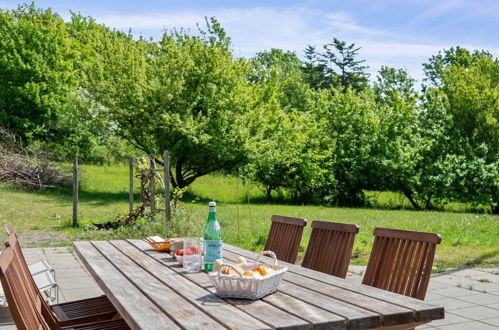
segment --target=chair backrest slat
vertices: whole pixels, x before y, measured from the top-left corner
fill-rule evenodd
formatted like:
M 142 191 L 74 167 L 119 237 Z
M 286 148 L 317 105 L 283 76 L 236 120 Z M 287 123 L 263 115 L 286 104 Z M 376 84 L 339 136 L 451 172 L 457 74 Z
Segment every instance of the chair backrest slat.
M 11 247 L 6 247 L 2 252 L 0 256 L 0 278 L 11 313 L 18 329 L 24 330 L 41 329 L 51 329 L 43 318 L 41 310 L 42 302 L 38 299 L 33 300 L 24 282 L 24 277 L 22 274 L 22 270 L 19 264 L 15 262 L 15 254 Z
M 297 257 L 304 227 L 306 226 L 306 220 L 301 218 L 288 217 L 286 216 L 273 215 L 271 219 L 271 226 L 265 247 L 265 250 L 270 250 L 274 252 L 279 260 L 291 263 L 295 262 Z
M 339 277 L 345 278 L 347 273 L 353 247 L 355 236 L 359 230 L 358 225 L 319 221 L 312 221 L 312 232 L 305 255 L 302 266 Z
M 376 228 L 374 232 L 375 238 L 371 254 L 363 281 L 364 284 L 423 300 L 426 293 L 431 273 L 436 248 L 436 244 L 440 244 L 441 239 L 440 235 L 433 233 L 429 233 L 383 228 Z

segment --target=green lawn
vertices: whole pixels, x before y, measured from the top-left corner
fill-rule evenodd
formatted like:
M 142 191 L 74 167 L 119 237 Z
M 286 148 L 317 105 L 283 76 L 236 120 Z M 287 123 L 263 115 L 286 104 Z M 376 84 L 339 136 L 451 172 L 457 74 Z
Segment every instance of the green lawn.
M 266 204 L 261 190 L 253 184 L 246 184 L 234 177 L 216 174 L 198 179 L 184 197 L 184 210 L 194 222 L 189 224 L 192 234 L 202 235 L 201 229 L 207 216 L 207 201 L 214 197 L 218 203 L 218 215 L 226 242 L 254 250 L 262 250 L 267 234 L 271 215 L 276 214 L 303 217 L 311 221 L 316 219 L 359 224 L 361 228 L 354 247 L 355 263 L 365 263 L 372 244 L 372 231 L 377 226 L 424 231 L 438 232 L 442 237 L 442 243 L 437 250 L 437 266 L 441 268 L 481 264 L 486 265 L 499 264 L 499 217 L 485 214 L 457 212 L 468 207 L 456 204 L 451 207 L 452 212 L 429 212 L 413 211 L 397 193 L 370 193 L 374 205 L 391 209 L 344 208 L 320 206 L 290 205 L 285 203 Z M 132 232 L 124 230 L 107 232 L 96 232 L 88 226 L 76 229 L 68 228 L 72 212 L 70 190 L 30 192 L 0 186 L 0 219 L 2 223 L 11 223 L 21 234 L 25 246 L 67 245 L 76 239 L 91 239 L 120 238 L 143 235 L 147 230 Z M 126 166 L 103 166 L 83 165 L 79 213 L 81 222 L 112 220 L 117 214 L 128 210 L 128 170 Z M 310 235 L 310 227 L 307 226 L 300 251 L 302 256 Z

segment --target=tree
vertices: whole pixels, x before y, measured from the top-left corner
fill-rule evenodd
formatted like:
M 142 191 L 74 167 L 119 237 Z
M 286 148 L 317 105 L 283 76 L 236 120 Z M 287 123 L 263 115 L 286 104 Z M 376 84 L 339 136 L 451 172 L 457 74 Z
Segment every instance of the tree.
M 448 167 L 452 170 L 453 176 L 446 194 L 456 199 L 466 202 L 487 204 L 491 205 L 494 212 L 499 214 L 499 61 L 483 52 L 476 52 L 472 54 L 461 51 L 462 56 L 468 61 L 460 61 L 445 68 L 439 78 L 441 84 L 440 88 L 446 98 L 445 106 L 450 119 L 448 134 L 451 138 L 449 147 L 450 151 Z
M 303 112 L 308 111 L 309 97 L 311 92 L 310 88 L 305 81 L 304 73 L 302 71 L 302 63 L 295 53 L 285 51 L 278 49 L 271 49 L 271 50 L 258 53 L 255 57 L 250 60 L 251 69 L 250 80 L 256 88 L 266 92 L 268 94 L 261 99 L 260 102 L 269 102 L 271 97 L 276 97 L 280 107 L 285 111 L 288 109 L 294 109 Z
M 378 109 L 374 95 L 370 89 L 357 93 L 350 89 L 342 92 L 325 90 L 321 92 L 316 103 L 315 114 L 320 128 L 321 148 L 315 152 L 329 156 L 324 162 L 324 170 L 328 172 L 328 177 L 334 178 L 335 182 L 329 182 L 328 198 L 331 202 L 342 205 L 362 205 L 366 202 L 363 190 L 369 188 L 372 184 L 373 178 L 377 177 L 376 159 L 373 155 L 376 147 L 376 142 L 379 126 L 377 113 Z
M 7 128 L 26 139 L 30 140 L 38 138 L 49 139 L 60 139 L 64 137 L 57 130 L 57 120 L 68 97 L 78 87 L 79 79 L 78 72 L 74 70 L 78 55 L 77 47 L 70 38 L 67 26 L 61 18 L 50 10 L 39 10 L 32 4 L 19 6 L 16 10 L 6 11 L 0 9 L 0 123 Z
M 346 88 L 350 87 L 358 91 L 363 89 L 367 86 L 369 74 L 364 71 L 369 67 L 361 65 L 366 61 L 364 60 L 357 60 L 359 48 L 354 43 L 347 45 L 347 43 L 336 38 L 334 38 L 332 43 L 323 46 L 325 53 L 321 54 L 321 62 L 326 66 L 326 74 L 333 86 L 338 87 Z
M 317 52 L 315 46 L 308 45 L 304 52 L 306 60 L 302 68 L 304 74 L 305 80 L 309 85 L 312 89 L 327 88 L 328 86 L 328 82 L 326 76 L 326 66 L 322 63 L 321 59 L 321 55 Z
M 268 52 L 262 52 L 251 60 L 252 67 L 250 79 L 254 84 L 255 90 L 254 96 L 261 108 L 258 118 L 258 130 L 254 132 L 255 139 L 248 164 L 245 169 L 251 178 L 264 186 L 267 198 L 271 199 L 273 191 L 285 189 L 290 193 L 294 199 L 307 202 L 318 201 L 321 197 L 321 190 L 331 178 L 327 179 L 321 163 L 325 155 L 317 152 L 320 141 L 313 116 L 310 114 L 313 104 L 312 97 L 313 93 L 307 83 L 303 81 L 302 64 L 295 54 L 275 49 Z
M 163 150 L 169 149 L 173 169 L 172 184 L 176 187 L 185 187 L 201 176 L 218 170 L 231 168 L 245 160 L 251 138 L 249 134 L 252 124 L 250 117 L 255 110 L 251 95 L 252 89 L 247 79 L 249 68 L 244 59 L 234 59 L 230 49 L 230 40 L 216 20 L 212 18 L 207 24 L 207 30 L 200 30 L 198 36 L 191 36 L 182 31 L 166 31 L 161 41 L 134 40 L 131 36 L 109 31 L 104 32 L 98 37 L 102 41 L 93 54 L 95 62 L 85 69 L 89 77 L 88 91 L 103 107 L 117 133 L 140 150 L 160 156 Z
M 450 66 L 464 67 L 465 68 L 470 66 L 476 59 L 483 58 L 487 58 L 492 59 L 493 57 L 491 53 L 484 50 L 480 51 L 476 50 L 472 53 L 468 50 L 459 46 L 453 47 L 447 50 L 444 50 L 435 55 L 430 58 L 428 63 L 423 63 L 423 70 L 425 74 L 424 81 L 430 85 L 424 88 L 440 86 L 442 82 L 441 80 L 446 68 Z
M 459 47 L 433 57 L 425 67 L 429 84 L 421 97 L 414 93 L 405 74 L 399 75 L 397 84 L 389 83 L 397 71 L 383 69 L 374 88 L 385 110 L 382 114 L 382 140 L 377 144 L 386 146 L 386 154 L 381 153 L 381 172 L 386 183 L 386 189 L 396 189 L 402 191 L 416 209 L 431 208 L 434 201 L 446 203 L 451 200 L 496 206 L 499 200 L 498 151 L 499 130 L 497 123 L 499 118 L 497 104 L 498 94 L 497 61 L 488 56 L 486 52 L 470 52 Z
M 344 41 L 334 38 L 332 43 L 323 45 L 324 52 L 318 52 L 314 46 L 308 46 L 305 51 L 305 56 L 306 60 L 302 69 L 309 86 L 315 89 L 331 88 L 332 87 L 339 89 L 353 88 L 354 90 L 359 91 L 367 87 L 369 74 L 364 71 L 369 67 L 361 65 L 366 61 L 357 59 L 360 48 L 353 43 L 349 45 Z
M 417 97 L 417 93 L 414 86 L 415 80 L 409 76 L 406 70 L 402 69 L 397 69 L 390 67 L 382 66 L 378 73 L 376 82 L 374 83 L 373 88 L 377 96 L 379 101 L 385 103 L 385 104 L 390 103 L 390 99 L 397 97 L 403 97 L 407 99 L 413 99 Z

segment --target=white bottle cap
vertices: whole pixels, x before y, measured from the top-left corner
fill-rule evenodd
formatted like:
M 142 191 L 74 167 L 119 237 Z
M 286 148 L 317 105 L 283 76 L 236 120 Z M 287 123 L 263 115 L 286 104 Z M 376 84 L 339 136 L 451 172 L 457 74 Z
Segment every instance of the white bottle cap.
M 216 206 L 216 202 L 215 201 L 211 201 L 210 203 L 209 201 L 209 206 L 211 207 L 215 207 Z

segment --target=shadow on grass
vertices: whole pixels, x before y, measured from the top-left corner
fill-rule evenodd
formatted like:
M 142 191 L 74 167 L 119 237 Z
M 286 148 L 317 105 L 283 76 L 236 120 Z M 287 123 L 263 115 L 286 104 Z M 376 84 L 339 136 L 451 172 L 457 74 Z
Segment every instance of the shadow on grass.
M 84 189 L 80 189 L 78 196 L 80 202 L 85 202 L 97 205 L 106 205 L 107 203 L 124 202 L 128 202 L 129 197 L 128 192 L 110 192 L 88 191 Z M 67 188 L 33 191 L 25 190 L 18 188 L 13 188 L 9 187 L 8 189 L 12 191 L 18 192 L 51 198 L 66 203 L 71 203 L 73 197 L 71 188 Z M 140 200 L 140 193 L 136 192 L 134 195 L 135 204 Z
M 260 197 L 254 197 L 250 198 L 249 202 L 250 204 L 267 205 L 277 204 L 282 205 L 302 205 L 302 203 L 297 202 L 284 197 L 274 197 L 271 201 L 267 200 L 264 196 Z M 185 202 L 201 202 L 206 204 L 212 200 L 211 198 L 204 196 L 200 196 L 195 193 L 191 191 L 188 191 L 183 194 L 182 201 Z M 249 200 L 242 198 L 238 201 L 232 201 L 218 200 L 226 204 L 247 204 Z
M 455 213 L 470 213 L 491 214 L 482 208 L 468 206 L 463 209 L 447 209 L 444 207 L 437 207 L 427 210 L 416 210 L 410 206 L 400 205 L 381 205 L 368 199 L 368 204 L 361 206 L 344 205 L 328 203 L 309 203 L 298 200 L 284 194 L 280 194 L 274 197 L 269 201 L 264 195 L 249 198 L 249 204 L 258 205 L 321 206 L 321 207 L 361 209 L 384 210 L 426 211 L 431 211 Z M 97 206 L 104 206 L 109 203 L 128 202 L 128 191 L 111 192 L 99 191 L 89 191 L 82 187 L 79 191 L 79 202 L 86 203 Z M 72 202 L 72 188 L 66 188 L 36 191 L 30 191 L 14 187 L 8 187 L 7 189 L 35 195 L 49 197 L 57 200 L 64 204 Z M 212 199 L 206 196 L 201 196 L 190 190 L 183 194 L 182 202 L 197 202 L 206 204 Z M 231 201 L 217 200 L 227 205 L 233 205 L 237 204 L 242 205 L 248 204 L 247 198 L 242 198 L 238 201 L 233 200 Z M 135 203 L 140 202 L 140 193 L 135 191 L 134 196 Z M 159 188 L 156 195 L 164 195 L 164 190 Z
M 495 257 L 499 255 L 499 249 L 497 249 L 480 255 L 467 262 L 466 263 L 463 268 L 467 268 L 476 266 L 482 264 L 487 260 L 491 258 Z
M 448 265 L 444 263 L 441 265 L 436 265 L 437 269 L 441 268 L 436 272 L 444 275 L 447 274 L 451 274 L 458 271 L 475 267 L 482 265 L 490 265 L 486 261 L 499 255 L 499 249 L 497 249 L 492 251 L 481 254 L 463 264 L 451 269 L 447 269 Z

